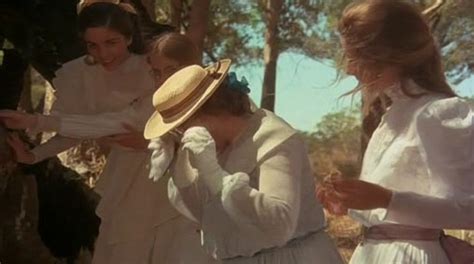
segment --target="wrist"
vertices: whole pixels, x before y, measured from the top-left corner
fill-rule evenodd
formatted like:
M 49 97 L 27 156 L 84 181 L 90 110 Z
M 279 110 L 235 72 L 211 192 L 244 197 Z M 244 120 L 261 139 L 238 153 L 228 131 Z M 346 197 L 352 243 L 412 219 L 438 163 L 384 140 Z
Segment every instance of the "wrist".
M 383 196 L 382 194 L 383 199 L 381 201 L 381 208 L 388 208 L 392 199 L 393 193 L 391 190 L 383 188 Z
M 184 188 L 190 185 L 196 181 L 197 175 L 196 169 L 192 167 L 189 161 L 189 152 L 185 150 L 180 150 L 177 154 L 175 162 L 172 167 L 171 172 L 173 182 L 177 188 Z
M 31 164 L 30 165 L 35 163 L 36 158 L 34 154 L 30 152 L 28 155 L 26 162 L 27 164 Z
M 211 194 L 212 195 L 216 195 L 222 191 L 224 178 L 228 175 L 228 173 L 221 169 L 217 171 L 212 172 L 214 173 L 200 175 L 208 188 Z
M 197 169 L 200 179 L 205 183 L 212 195 L 215 195 L 222 191 L 223 185 L 223 181 L 225 176 L 230 175 L 226 171 L 222 169 L 217 160 L 218 159 L 209 160 L 206 164 L 200 166 Z
M 17 157 L 17 162 L 24 164 L 26 164 L 30 165 L 34 164 L 36 160 L 36 156 L 31 152 L 27 152 L 21 157 Z
M 39 116 L 41 115 L 37 114 L 29 114 L 28 117 L 29 121 L 28 123 L 30 124 L 28 128 L 26 129 L 31 129 L 37 127 L 39 122 Z
M 59 131 L 60 127 L 60 119 L 59 117 L 43 115 L 44 114 L 33 114 L 35 115 L 30 115 L 30 122 L 29 120 L 30 126 L 27 128 L 31 131 L 33 131 L 36 133 L 48 131 L 52 131 L 56 132 Z

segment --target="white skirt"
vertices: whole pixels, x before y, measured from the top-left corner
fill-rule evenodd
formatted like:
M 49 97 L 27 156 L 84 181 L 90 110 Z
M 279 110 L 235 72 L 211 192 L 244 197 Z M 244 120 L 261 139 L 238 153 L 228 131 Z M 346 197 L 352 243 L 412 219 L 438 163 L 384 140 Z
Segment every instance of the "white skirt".
M 287 245 L 281 248 L 266 250 L 251 257 L 240 257 L 231 259 L 223 260 L 222 263 L 229 264 L 340 264 L 344 263 L 333 242 L 324 230 L 308 236 L 291 242 Z
M 107 243 L 105 238 L 108 237 L 107 223 L 101 224 L 99 235 L 97 239 L 92 264 L 192 264 L 209 264 L 219 263 L 206 254 L 200 244 L 200 233 L 198 232 L 195 224 L 182 216 L 177 217 L 154 228 L 150 232 L 140 239 L 116 243 Z
M 382 240 L 371 240 L 369 239 L 358 245 L 351 258 L 350 264 L 430 264 L 450 264 L 450 263 L 446 255 L 439 242 L 440 241 L 404 241 Z

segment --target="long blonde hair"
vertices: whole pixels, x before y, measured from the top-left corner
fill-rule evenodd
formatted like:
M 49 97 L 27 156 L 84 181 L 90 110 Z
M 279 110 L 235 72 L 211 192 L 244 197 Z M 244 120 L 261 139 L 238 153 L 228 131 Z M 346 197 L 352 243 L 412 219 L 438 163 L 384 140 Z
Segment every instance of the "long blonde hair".
M 400 69 L 402 79 L 411 79 L 425 91 L 443 94 L 452 97 L 456 95 L 447 82 L 444 73 L 439 49 L 434 39 L 429 25 L 421 12 L 413 5 L 401 0 L 361 0 L 351 4 L 344 10 L 338 26 L 338 30 L 345 44 L 346 49 L 350 49 L 352 58 L 344 56 L 343 63 L 347 65 L 350 59 L 356 62 L 363 74 L 369 74 L 376 76 L 379 70 L 386 66 L 394 66 Z M 405 86 L 401 85 L 402 92 L 408 96 L 415 97 L 420 95 L 410 93 Z M 369 106 L 374 101 L 379 99 L 380 95 L 376 95 L 368 102 Z M 351 93 L 359 91 L 364 87 L 357 87 Z

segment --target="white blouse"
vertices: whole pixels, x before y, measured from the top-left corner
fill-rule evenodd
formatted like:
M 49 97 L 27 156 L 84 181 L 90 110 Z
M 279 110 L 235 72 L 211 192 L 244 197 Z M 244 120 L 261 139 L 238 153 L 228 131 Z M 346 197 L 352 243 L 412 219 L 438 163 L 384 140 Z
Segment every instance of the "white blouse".
M 247 131 L 230 147 L 218 157 L 221 167 L 231 174 L 223 179 L 223 190 L 215 196 L 211 196 L 207 188 L 197 176 L 188 178 L 197 180 L 187 186 L 179 186 L 171 179 L 169 183 L 169 194 L 171 201 L 180 212 L 200 223 L 203 231 L 203 245 L 207 252 L 218 259 L 224 259 L 242 256 L 248 257 L 264 249 L 284 246 L 290 240 L 324 228 L 325 220 L 321 205 L 316 200 L 314 194 L 314 181 L 303 141 L 292 131 L 283 142 L 276 140 L 274 145 L 265 154 L 264 138 L 272 134 L 265 128 L 269 126 L 277 130 L 289 130 L 286 125 L 270 113 L 258 109 Z M 179 155 L 187 152 L 180 152 L 172 173 L 179 175 L 183 173 L 197 173 L 192 169 L 184 169 L 187 158 Z M 310 255 L 295 247 L 291 249 L 295 261 L 311 261 L 300 257 L 305 254 Z M 321 253 L 316 259 L 338 263 L 338 257 L 332 256 L 327 258 Z M 333 244 L 320 245 L 330 255 L 333 251 Z M 276 256 L 272 263 L 276 263 L 281 260 Z
M 152 93 L 154 84 L 153 80 L 149 74 L 149 67 L 144 56 L 140 55 L 131 54 L 127 60 L 114 71 L 107 71 L 100 65 L 89 65 L 85 63 L 84 56 L 66 63 L 56 73 L 56 77 L 53 81 L 53 85 L 56 90 L 55 94 L 56 100 L 53 105 L 51 112 L 52 116 L 59 115 L 84 115 L 101 113 L 106 112 L 119 112 L 123 109 L 130 108 L 133 104 L 144 100 Z M 47 142 L 34 148 L 32 151 L 35 156 L 37 162 L 49 157 L 53 156 L 79 143 L 80 140 L 62 135 L 56 135 Z M 74 123 L 61 127 L 68 132 L 75 130 Z M 137 122 L 130 124 L 138 129 L 143 129 L 144 121 L 142 122 Z M 43 127 L 38 127 L 31 129 L 35 131 L 48 130 Z M 83 138 L 88 136 L 78 132 L 70 133 L 71 134 L 82 135 Z M 40 126 L 45 124 L 39 121 Z M 81 129 L 83 132 L 88 130 Z
M 385 223 L 396 223 L 431 228 L 473 228 L 474 214 L 474 161 L 473 106 L 468 102 L 458 97 L 448 98 L 434 94 L 427 94 L 417 98 L 411 98 L 399 93 L 390 93 L 393 104 L 382 118 L 380 125 L 375 131 L 366 150 L 360 179 L 378 184 L 395 191 L 388 209 L 380 209 L 361 211 L 352 209 L 349 214 L 367 226 Z M 418 93 L 422 90 L 411 81 L 409 89 Z

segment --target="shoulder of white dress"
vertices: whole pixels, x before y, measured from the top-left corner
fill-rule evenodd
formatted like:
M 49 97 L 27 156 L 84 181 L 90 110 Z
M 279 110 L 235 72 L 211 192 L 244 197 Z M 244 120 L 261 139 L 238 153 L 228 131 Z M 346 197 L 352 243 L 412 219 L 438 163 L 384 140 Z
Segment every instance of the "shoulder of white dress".
M 430 102 L 425 109 L 425 114 L 426 114 L 440 120 L 448 120 L 458 118 L 465 118 L 473 115 L 473 104 L 467 100 L 459 97 L 452 97 L 448 98 L 439 98 Z
M 58 77 L 62 75 L 65 75 L 78 74 L 91 65 L 87 65 L 85 61 L 85 56 L 81 56 L 81 57 L 71 60 L 63 64 L 56 72 L 56 77 Z
M 147 62 L 147 57 L 146 55 L 136 54 L 131 54 L 132 58 L 128 61 L 128 65 L 126 66 L 129 71 L 139 70 L 140 71 L 144 69 L 144 68 L 147 69 L 150 67 L 148 61 Z

